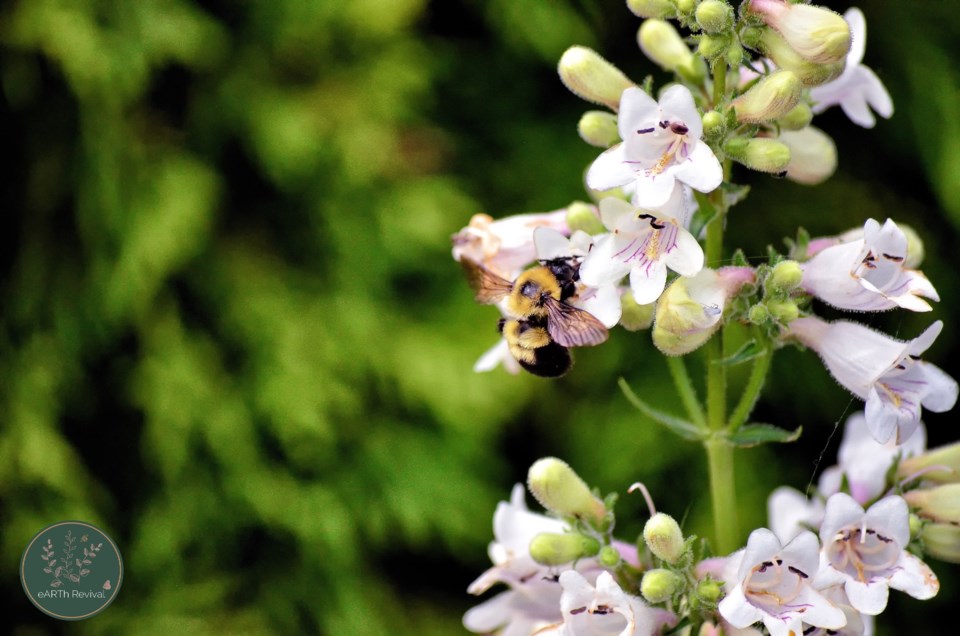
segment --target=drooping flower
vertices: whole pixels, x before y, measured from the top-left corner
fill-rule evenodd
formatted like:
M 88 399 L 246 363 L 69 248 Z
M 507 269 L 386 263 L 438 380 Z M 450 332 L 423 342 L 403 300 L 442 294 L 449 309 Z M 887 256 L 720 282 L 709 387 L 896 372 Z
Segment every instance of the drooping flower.
M 562 233 L 568 234 L 567 217 L 567 208 L 551 212 L 515 215 L 496 220 L 485 214 L 475 214 L 467 226 L 452 236 L 453 249 L 452 253 L 454 260 L 459 261 L 464 256 L 484 266 L 491 271 L 509 280 L 513 280 L 522 269 L 536 258 L 533 233 L 537 227 L 550 227 Z
M 563 622 L 537 632 L 538 636 L 652 636 L 660 631 L 661 627 L 675 622 L 675 618 L 670 612 L 647 606 L 641 598 L 625 594 L 609 572 L 603 572 L 597 577 L 595 586 L 579 573 L 573 570 L 568 570 L 559 575 L 559 584 L 563 591 L 560 601 Z
M 664 91 L 659 103 L 639 88 L 628 88 L 621 96 L 618 123 L 620 135 L 624 141 L 601 154 L 588 169 L 586 180 L 589 188 L 600 191 L 635 183 L 633 202 L 638 207 L 646 209 L 661 207 L 671 198 L 677 180 L 701 192 L 710 192 L 721 184 L 723 177 L 721 165 L 707 144 L 701 141 L 702 122 L 689 89 L 680 85 L 674 85 Z
M 872 128 L 876 121 L 871 109 L 884 118 L 891 118 L 894 108 L 889 94 L 880 80 L 870 68 L 862 64 L 866 41 L 866 24 L 864 15 L 861 10 L 853 6 L 844 14 L 844 18 L 849 25 L 852 36 L 852 45 L 846 57 L 846 65 L 844 71 L 837 79 L 811 89 L 810 94 L 815 103 L 812 109 L 814 113 L 821 113 L 830 107 L 839 104 L 846 115 L 857 125 L 867 128 Z
M 580 272 L 581 281 L 590 286 L 597 287 L 614 285 L 629 273 L 634 300 L 639 304 L 648 304 L 656 300 L 664 290 L 668 268 L 684 276 L 694 276 L 703 266 L 703 251 L 698 242 L 684 227 L 684 188 L 677 185 L 668 205 L 660 211 L 639 210 L 621 199 L 607 197 L 600 202 L 601 220 L 611 232 L 602 236 L 584 260 Z
M 730 581 L 727 595 L 720 603 L 718 608 L 722 617 L 734 627 L 744 628 L 761 621 L 772 636 L 789 636 L 803 633 L 802 624 L 831 629 L 838 629 L 847 623 L 843 612 L 832 604 L 810 585 L 819 565 L 819 544 L 813 532 L 804 531 L 785 545 L 768 529 L 762 528 L 752 532 L 745 550 L 742 554 L 735 579 Z
M 935 575 L 926 564 L 906 550 L 910 538 L 908 505 L 901 497 L 893 496 L 882 499 L 865 511 L 853 498 L 843 493 L 837 493 L 828 499 L 820 536 L 823 544 L 822 559 L 823 565 L 814 582 L 819 588 L 842 584 L 851 605 L 861 613 L 877 616 L 886 606 L 890 588 L 898 589 L 918 599 L 930 599 L 939 591 L 939 583 Z
M 880 444 L 892 439 L 899 443 L 906 441 L 918 427 L 923 407 L 935 412 L 949 411 L 957 400 L 958 386 L 955 380 L 936 366 L 922 361 L 919 356 L 930 347 L 942 329 L 944 323 L 937 321 L 918 337 L 907 342 L 894 339 L 857 323 L 846 321 L 827 322 L 812 316 L 795 320 L 789 324 L 788 333 L 818 353 L 833 377 L 856 396 L 866 402 L 865 416 L 871 433 Z
M 905 459 L 922 453 L 926 445 L 926 430 L 921 421 L 918 428 L 903 444 L 897 445 L 893 439 L 881 444 L 875 440 L 871 433 L 865 416 L 861 411 L 850 416 L 845 423 L 843 436 L 838 453 L 838 465 L 825 470 L 820 481 L 822 494 L 829 495 L 838 492 L 844 477 L 854 500 L 863 505 L 880 496 L 887 488 L 887 474 L 897 458 Z
M 890 218 L 881 226 L 875 219 L 868 219 L 864 226 L 863 237 L 819 250 L 803 267 L 804 273 L 802 285 L 811 294 L 838 308 L 859 311 L 880 311 L 900 307 L 916 311 L 930 311 L 931 307 L 922 297 L 939 300 L 939 296 L 929 280 L 920 271 L 904 268 L 908 247 L 908 238 Z

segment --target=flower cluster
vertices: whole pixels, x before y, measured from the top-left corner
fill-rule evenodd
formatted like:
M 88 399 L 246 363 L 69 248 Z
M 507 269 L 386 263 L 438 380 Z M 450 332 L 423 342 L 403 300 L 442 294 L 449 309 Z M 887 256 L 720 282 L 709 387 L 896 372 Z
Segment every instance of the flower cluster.
M 931 311 L 939 293 L 921 270 L 924 246 L 914 230 L 883 215 L 837 235 L 810 238 L 802 229 L 781 254 L 772 249 L 762 262 L 723 252 L 724 231 L 749 189 L 730 180 L 734 166 L 815 186 L 836 171 L 837 149 L 828 134 L 811 125 L 814 116 L 837 104 L 855 124 L 868 128 L 894 113 L 891 99 L 877 75 L 863 64 L 866 38 L 865 15 L 855 7 L 842 16 L 821 6 L 783 0 L 745 0 L 736 11 L 727 0 L 627 0 L 631 11 L 643 19 L 636 38 L 644 55 L 674 78 L 657 92 L 650 77 L 638 84 L 591 49 L 575 45 L 559 61 L 560 78 L 575 94 L 608 110 L 588 110 L 577 125 L 582 140 L 602 150 L 584 171 L 588 202 L 574 202 L 562 209 L 499 219 L 477 214 L 453 239 L 453 258 L 462 263 L 479 301 L 499 305 L 501 340 L 477 361 L 477 372 L 497 367 L 555 377 L 570 368 L 569 347 L 601 344 L 612 327 L 650 331 L 651 342 L 675 364 L 673 375 L 687 419 L 653 409 L 622 383 L 628 398 L 646 416 L 688 440 L 702 443 L 709 455 L 717 541 L 715 558 L 666 515 L 652 513 L 638 551 L 613 538 L 613 499 L 601 500 L 559 459 L 540 460 L 530 471 L 529 488 L 552 517 L 528 511 L 520 486 L 496 511 L 490 555 L 494 565 L 469 587 L 477 595 L 499 582 L 509 588 L 467 613 L 464 622 L 471 631 L 510 634 L 654 634 L 689 625 L 691 633 L 868 634 L 894 588 L 922 600 L 937 594 L 938 580 L 918 554 L 960 562 L 960 445 L 927 451 L 922 409 L 939 414 L 954 408 L 958 382 L 922 357 L 945 327 L 937 320 L 912 340 L 893 338 L 852 320 L 826 320 L 816 314 L 824 305 L 844 312 Z M 793 345 L 816 352 L 834 379 L 865 405 L 846 425 L 837 465 L 824 472 L 813 498 L 784 486 L 771 494 L 769 528 L 754 529 L 744 545 L 730 516 L 732 475 L 714 467 L 733 464 L 732 448 L 796 440 L 797 432 L 748 422 L 776 350 Z M 729 413 L 697 403 L 682 357 L 712 341 L 732 322 L 747 326 L 752 339 L 737 355 L 722 360 L 722 346 L 706 347 L 707 404 L 726 403 L 725 366 L 748 363 L 753 366 L 744 393 Z

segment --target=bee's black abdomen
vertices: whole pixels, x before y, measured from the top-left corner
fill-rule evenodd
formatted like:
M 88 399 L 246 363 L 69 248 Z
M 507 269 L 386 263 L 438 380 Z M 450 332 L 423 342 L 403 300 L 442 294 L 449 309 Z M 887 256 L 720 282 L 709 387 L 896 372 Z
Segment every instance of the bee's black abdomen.
M 560 377 L 568 371 L 572 364 L 572 360 L 569 349 L 551 341 L 548 345 L 531 350 L 533 352 L 534 362 L 530 363 L 517 359 L 521 366 L 528 372 L 541 377 Z

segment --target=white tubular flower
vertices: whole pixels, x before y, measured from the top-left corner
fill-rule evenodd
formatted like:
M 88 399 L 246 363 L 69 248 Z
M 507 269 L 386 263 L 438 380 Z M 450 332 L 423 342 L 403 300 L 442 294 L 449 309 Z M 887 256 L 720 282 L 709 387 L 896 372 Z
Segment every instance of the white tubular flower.
M 693 276 L 703 268 L 704 253 L 698 242 L 684 227 L 684 188 L 678 185 L 668 203 L 674 203 L 657 212 L 639 209 L 620 199 L 607 197 L 599 203 L 602 222 L 612 232 L 599 238 L 594 248 L 584 259 L 580 272 L 581 281 L 588 286 L 597 287 L 614 285 L 629 273 L 634 300 L 640 305 L 654 302 L 664 290 L 668 268 L 684 276 Z
M 569 570 L 560 574 L 559 583 L 563 591 L 560 601 L 563 622 L 537 632 L 539 636 L 650 636 L 659 633 L 661 626 L 675 623 L 675 617 L 669 612 L 647 606 L 642 599 L 626 594 L 607 571 L 598 575 L 595 587 L 577 571 Z
M 864 55 L 866 40 L 866 27 L 865 18 L 860 9 L 852 7 L 843 16 L 849 25 L 852 36 L 852 44 L 846 59 L 846 65 L 843 72 L 837 79 L 811 89 L 810 94 L 815 103 L 811 110 L 818 115 L 830 107 L 839 104 L 849 119 L 861 127 L 872 128 L 876 121 L 871 109 L 881 116 L 888 119 L 892 116 L 894 109 L 891 97 L 880 80 L 870 68 L 861 64 Z
M 957 400 L 958 386 L 955 380 L 936 366 L 919 360 L 919 356 L 930 347 L 942 329 L 944 323 L 937 321 L 918 337 L 909 341 L 896 340 L 857 323 L 842 321 L 828 323 L 814 316 L 793 320 L 789 326 L 789 333 L 818 353 L 829 371 L 838 382 L 866 403 L 866 420 L 871 433 L 878 442 L 883 443 L 893 439 L 898 443 L 906 442 L 918 427 L 923 407 L 935 412 L 949 411 Z
M 882 311 L 899 307 L 915 311 L 930 311 L 931 307 L 921 296 L 938 301 L 939 297 L 929 280 L 920 271 L 907 269 L 903 265 L 907 258 L 908 238 L 889 218 L 882 227 L 877 220 L 869 219 L 865 224 L 862 238 L 823 249 L 801 266 L 804 272 L 802 285 L 807 292 L 838 308 L 857 311 Z
M 939 583 L 935 575 L 925 563 L 905 550 L 910 538 L 908 505 L 900 496 L 885 497 L 865 511 L 854 499 L 843 493 L 837 493 L 828 499 L 820 536 L 823 543 L 822 566 L 815 583 L 819 588 L 842 584 L 851 605 L 860 612 L 876 616 L 886 608 L 890 587 L 900 590 L 920 600 L 932 598 L 939 591 Z
M 764 528 L 752 531 L 741 560 L 734 583 L 718 607 L 721 616 L 733 626 L 741 629 L 761 621 L 772 636 L 789 636 L 803 633 L 802 624 L 830 629 L 838 629 L 846 624 L 846 616 L 810 585 L 819 565 L 819 544 L 815 535 L 808 531 L 802 532 L 785 546 L 770 530 Z
M 897 445 L 893 439 L 881 444 L 875 440 L 871 433 L 864 413 L 858 412 L 849 417 L 845 423 L 843 436 L 838 453 L 838 465 L 825 470 L 820 482 L 821 490 L 824 494 L 832 494 L 839 491 L 844 475 L 849 486 L 851 497 L 862 505 L 880 496 L 887 488 L 887 474 L 898 457 L 904 459 L 922 454 L 926 447 L 926 433 L 924 425 L 920 422 L 916 431 L 902 445 Z
M 619 134 L 624 141 L 601 154 L 590 167 L 586 176 L 587 187 L 600 191 L 635 183 L 634 204 L 644 209 L 657 208 L 667 203 L 673 192 L 675 183 L 679 181 L 701 192 L 710 192 L 721 184 L 723 177 L 721 165 L 707 144 L 701 141 L 702 122 L 689 89 L 680 85 L 673 85 L 664 92 L 659 103 L 639 88 L 628 88 L 621 96 L 618 120 Z
M 536 259 L 533 237 L 533 230 L 538 227 L 550 227 L 562 233 L 569 233 L 566 218 L 568 210 L 562 209 L 551 212 L 515 215 L 496 220 L 485 214 L 477 214 L 472 217 L 468 226 L 452 236 L 453 249 L 452 253 L 454 260 L 459 261 L 463 255 L 467 257 L 506 279 L 513 280 L 525 266 Z
M 583 268 L 581 264 L 580 277 L 577 294 L 566 301 L 590 313 L 600 320 L 609 329 L 618 323 L 622 314 L 622 307 L 620 299 L 620 291 L 615 280 L 595 281 L 587 281 L 583 279 Z M 584 258 L 584 265 L 587 257 L 599 248 L 594 243 L 594 238 L 582 231 L 576 231 L 569 239 L 563 234 L 553 229 L 545 227 L 534 230 L 534 241 L 538 260 L 549 260 L 572 257 Z
M 767 503 L 769 527 L 781 542 L 788 542 L 806 530 L 819 528 L 823 518 L 824 510 L 823 503 L 818 499 L 808 500 L 804 494 L 793 488 L 782 486 L 774 490 L 769 497 Z

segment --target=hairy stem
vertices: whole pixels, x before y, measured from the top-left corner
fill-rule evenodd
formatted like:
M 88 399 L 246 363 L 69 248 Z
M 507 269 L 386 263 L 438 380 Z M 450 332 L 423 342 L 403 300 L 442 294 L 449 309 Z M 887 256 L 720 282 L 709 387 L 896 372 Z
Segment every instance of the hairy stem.
M 689 417 L 696 426 L 706 428 L 706 419 L 702 408 L 685 365 L 684 359 L 679 356 L 667 356 L 667 362 L 676 388 Z

